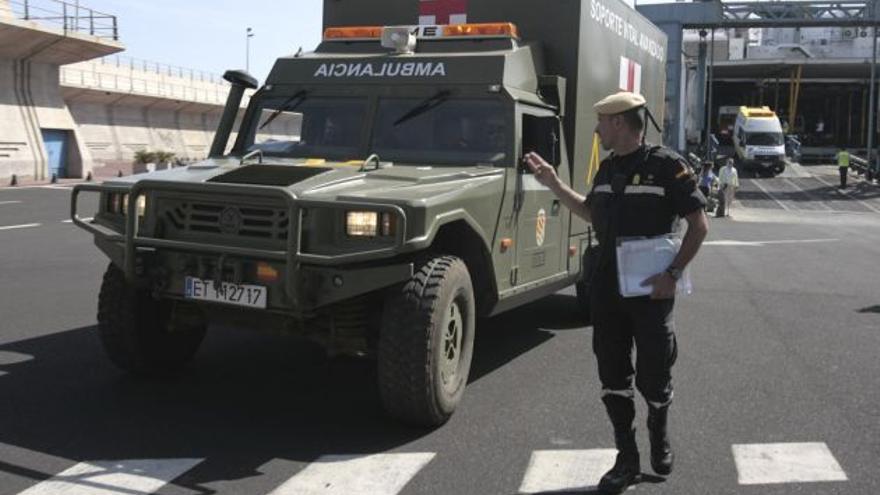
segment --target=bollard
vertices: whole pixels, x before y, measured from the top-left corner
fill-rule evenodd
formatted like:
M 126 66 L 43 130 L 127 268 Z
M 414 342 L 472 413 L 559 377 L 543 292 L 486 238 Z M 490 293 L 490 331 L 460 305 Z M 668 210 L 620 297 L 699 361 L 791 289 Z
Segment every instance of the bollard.
M 11 179 L 10 186 L 17 186 L 18 184 L 17 174 L 12 174 Z
M 54 184 L 57 183 L 58 180 L 57 175 L 56 173 L 52 173 L 51 180 L 50 178 L 50 183 Z
M 93 176 L 91 171 L 90 170 L 87 174 L 85 181 L 90 182 L 93 180 Z

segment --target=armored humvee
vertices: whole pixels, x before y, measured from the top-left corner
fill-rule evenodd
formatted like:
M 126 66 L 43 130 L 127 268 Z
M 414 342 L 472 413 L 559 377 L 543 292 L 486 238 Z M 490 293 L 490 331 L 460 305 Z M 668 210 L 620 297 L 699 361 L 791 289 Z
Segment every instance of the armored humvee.
M 262 87 L 240 70 L 225 74 L 233 86 L 208 160 L 178 168 L 75 187 L 71 214 L 76 224 L 94 234 L 96 244 L 110 259 L 99 297 L 99 335 L 112 362 L 127 371 L 144 374 L 170 374 L 191 360 L 211 321 L 278 330 L 315 338 L 333 352 L 376 356 L 381 402 L 392 416 L 417 425 L 440 425 L 450 417 L 462 397 L 470 368 L 477 317 L 494 315 L 576 284 L 579 302 L 585 309 L 588 285 L 582 278 L 593 242 L 590 226 L 573 215 L 521 165 L 523 152 L 539 151 L 577 191 L 585 192 L 601 158 L 592 103 L 619 88 L 642 92 L 662 122 L 666 47 L 665 35 L 620 0 L 558 0 L 540 5 L 528 1 L 486 0 L 471 3 L 464 24 L 419 25 L 419 0 L 326 1 L 324 39 L 314 51 L 279 59 Z M 100 194 L 100 209 L 88 223 L 77 213 L 77 197 L 85 192 Z M 257 90 L 236 127 L 240 102 L 247 87 Z

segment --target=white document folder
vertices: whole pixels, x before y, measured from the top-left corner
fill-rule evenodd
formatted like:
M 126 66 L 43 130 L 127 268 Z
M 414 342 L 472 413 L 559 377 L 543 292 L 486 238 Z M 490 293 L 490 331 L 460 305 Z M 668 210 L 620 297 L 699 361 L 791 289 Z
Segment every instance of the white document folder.
M 672 263 L 681 245 L 681 239 L 671 235 L 651 238 L 629 239 L 618 239 L 617 250 L 618 273 L 620 293 L 624 297 L 633 297 L 650 295 L 653 289 L 652 285 L 642 286 L 642 282 L 654 275 L 664 272 Z M 692 290 L 689 269 L 686 268 L 679 279 L 676 292 L 680 294 L 690 294 Z

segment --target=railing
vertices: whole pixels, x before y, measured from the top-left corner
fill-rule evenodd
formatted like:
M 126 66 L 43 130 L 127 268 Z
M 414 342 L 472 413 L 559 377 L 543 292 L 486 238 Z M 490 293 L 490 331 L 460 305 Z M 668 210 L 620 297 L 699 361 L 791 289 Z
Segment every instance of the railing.
M 62 85 L 156 97 L 215 105 L 224 105 L 229 91 L 228 85 L 215 84 L 211 87 L 199 87 L 195 85 L 171 82 L 155 78 L 136 77 L 136 74 L 124 74 L 83 69 L 63 65 L 60 69 L 59 80 Z
M 174 66 L 157 62 L 123 56 L 113 55 L 96 60 L 93 62 L 113 67 L 122 68 L 168 76 L 218 84 L 228 86 L 229 84 L 218 74 L 178 66 Z
M 70 2 L 59 0 L 9 0 L 11 11 L 14 17 L 25 20 L 49 24 L 61 27 L 65 34 L 70 33 L 88 34 L 100 38 L 111 39 L 118 42 L 118 26 L 116 16 L 96 11 L 92 9 L 80 6 L 79 1 Z

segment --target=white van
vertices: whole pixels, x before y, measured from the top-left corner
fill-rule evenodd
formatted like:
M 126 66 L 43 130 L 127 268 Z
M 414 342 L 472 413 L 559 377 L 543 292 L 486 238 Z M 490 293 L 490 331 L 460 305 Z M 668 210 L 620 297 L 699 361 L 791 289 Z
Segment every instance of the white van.
M 785 151 L 783 130 L 779 118 L 769 107 L 743 107 L 739 109 L 733 131 L 733 140 L 735 151 L 735 158 L 739 167 L 744 170 L 752 170 L 763 176 L 774 176 L 783 172 L 785 168 Z

